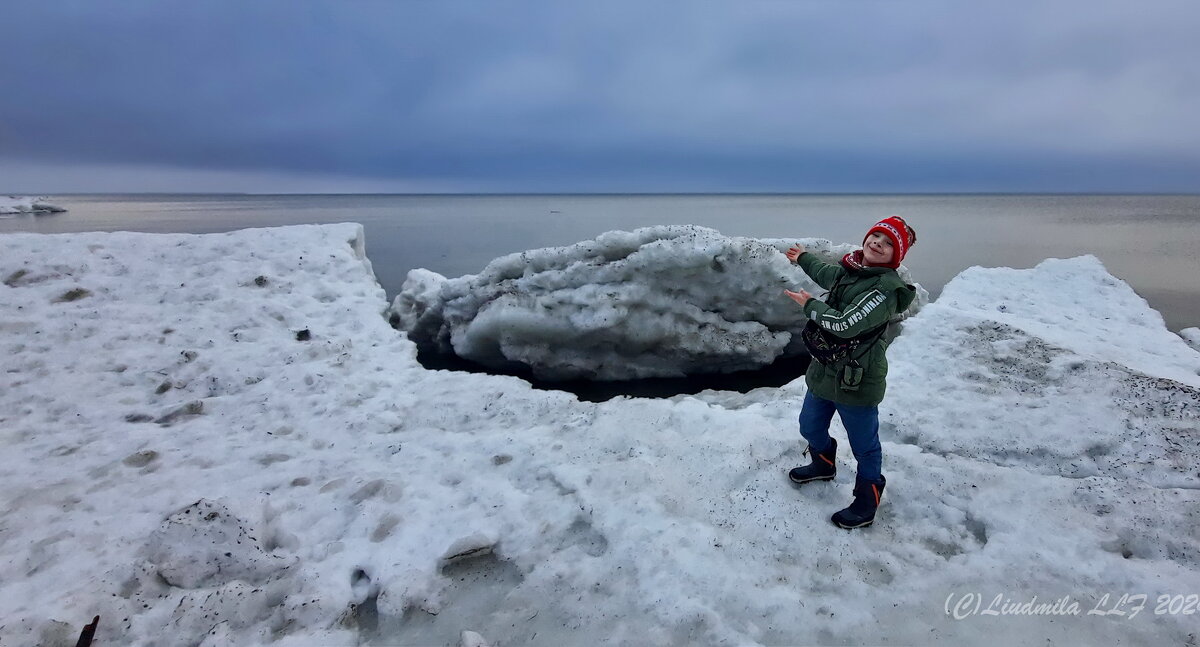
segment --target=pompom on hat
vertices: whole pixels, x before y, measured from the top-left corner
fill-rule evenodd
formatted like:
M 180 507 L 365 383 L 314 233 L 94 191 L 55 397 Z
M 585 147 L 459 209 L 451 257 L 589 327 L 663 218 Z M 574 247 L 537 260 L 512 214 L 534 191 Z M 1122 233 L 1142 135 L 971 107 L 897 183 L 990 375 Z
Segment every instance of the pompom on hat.
M 864 245 L 872 233 L 879 232 L 886 236 L 891 240 L 893 248 L 893 256 L 891 262 L 885 265 L 894 269 L 898 268 L 909 250 L 916 242 L 916 233 L 900 216 L 891 216 L 878 222 L 868 231 L 863 240 Z

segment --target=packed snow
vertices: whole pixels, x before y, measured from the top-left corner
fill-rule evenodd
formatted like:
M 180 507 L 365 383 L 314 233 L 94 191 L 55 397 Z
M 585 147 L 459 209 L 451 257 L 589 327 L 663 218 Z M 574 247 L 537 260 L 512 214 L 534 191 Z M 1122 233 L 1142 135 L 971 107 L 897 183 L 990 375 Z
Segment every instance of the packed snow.
M 890 350 L 890 392 L 881 409 L 888 490 L 874 527 L 847 532 L 830 525 L 828 515 L 848 503 L 855 465 L 846 451 L 836 481 L 792 488 L 784 473 L 803 459 L 795 419 L 806 390 L 802 379 L 777 389 L 591 403 L 503 376 L 425 370 L 415 361 L 416 345 L 386 322 L 387 301 L 366 257 L 361 226 L 343 223 L 198 235 L 111 233 L 0 236 L 0 448 L 0 645 L 72 645 L 84 624 L 101 615 L 95 644 L 174 645 L 859 644 L 1187 644 L 1196 640 L 1200 567 L 1200 353 L 1169 332 L 1144 301 L 1091 257 L 1047 261 L 1030 270 L 972 268 L 911 319 Z
M 392 308 L 399 326 L 416 342 L 496 369 L 527 368 L 538 378 L 550 380 L 589 379 L 612 380 L 679 376 L 756 369 L 804 352 L 799 333 L 805 322 L 783 289 L 802 287 L 818 295 L 824 292 L 797 266 L 789 262 L 782 252 L 798 241 L 830 263 L 855 248 L 850 245 L 835 246 L 825 239 L 769 240 L 725 237 L 715 230 L 694 226 L 657 226 L 629 232 L 615 231 L 566 247 L 531 250 L 495 259 L 479 274 L 450 279 L 424 269 L 411 271 Z M 917 300 L 900 318 L 913 315 L 929 298 L 922 287 Z
M 1186 328 L 1180 331 L 1181 337 L 1194 349 L 1200 351 L 1200 327 L 1192 327 L 1190 328 Z
M 47 202 L 45 197 L 0 196 L 0 215 L 7 215 L 27 213 L 54 213 L 67 211 L 66 209 Z

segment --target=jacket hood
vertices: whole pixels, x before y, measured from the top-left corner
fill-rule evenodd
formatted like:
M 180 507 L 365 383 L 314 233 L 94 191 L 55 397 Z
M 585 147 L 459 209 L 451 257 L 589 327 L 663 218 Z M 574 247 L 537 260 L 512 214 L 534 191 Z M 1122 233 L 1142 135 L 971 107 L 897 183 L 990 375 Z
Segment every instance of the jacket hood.
M 901 283 L 894 289 L 897 299 L 897 313 L 902 313 L 907 310 L 915 299 L 917 294 L 915 286 L 908 284 Z

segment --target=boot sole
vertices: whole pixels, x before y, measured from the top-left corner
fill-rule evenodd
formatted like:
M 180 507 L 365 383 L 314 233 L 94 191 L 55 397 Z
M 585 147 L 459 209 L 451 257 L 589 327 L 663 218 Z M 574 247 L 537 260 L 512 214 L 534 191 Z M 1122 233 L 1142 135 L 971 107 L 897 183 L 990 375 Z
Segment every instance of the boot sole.
M 835 476 L 828 476 L 814 477 L 806 479 L 798 480 L 794 479 L 789 475 L 789 479 L 792 483 L 797 484 L 802 484 L 815 481 L 831 481 L 835 479 Z
M 867 527 L 873 525 L 873 519 L 856 525 L 848 525 L 837 521 L 833 521 L 835 525 L 843 529 L 854 529 Z

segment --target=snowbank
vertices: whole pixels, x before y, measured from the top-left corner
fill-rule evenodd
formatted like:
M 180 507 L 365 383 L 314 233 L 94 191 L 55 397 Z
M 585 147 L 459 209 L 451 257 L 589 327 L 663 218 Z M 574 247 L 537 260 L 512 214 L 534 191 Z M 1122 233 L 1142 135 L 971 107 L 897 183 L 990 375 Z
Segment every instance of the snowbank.
M 37 197 L 0 196 L 0 215 L 7 215 L 25 213 L 41 213 L 64 212 L 67 210 L 47 202 L 45 198 Z
M 784 473 L 802 459 L 795 424 L 804 382 L 752 392 L 586 403 L 564 393 L 536 391 L 514 378 L 424 370 L 416 363 L 414 345 L 384 321 L 385 298 L 365 260 L 361 227 L 331 224 L 207 235 L 90 234 L 0 236 L 0 450 L 0 644 L 72 644 L 82 624 L 101 614 L 97 644 L 166 645 L 545 644 L 714 644 L 879 643 L 910 644 L 1085 643 L 1183 644 L 1197 625 L 1183 607 L 1200 579 L 1200 494 L 1196 485 L 1198 388 L 1186 372 L 1200 354 L 1154 325 L 1155 315 L 1090 258 L 1048 262 L 1031 271 L 972 269 L 911 320 L 893 347 L 891 391 L 882 411 L 888 492 L 876 526 L 851 533 L 834 528 L 827 517 L 849 501 L 854 461 L 844 453 L 836 481 L 792 489 Z M 1064 600 L 1057 615 L 1020 613 L 1021 604 Z M 1104 352 L 1116 339 L 1138 344 L 1139 352 Z M 983 297 L 999 282 L 1009 287 L 1003 301 Z
M 1046 261 L 1031 270 L 970 268 L 947 285 L 940 298 L 912 320 L 889 354 L 892 375 L 889 406 L 896 420 L 891 432 L 898 440 L 936 453 L 963 453 L 992 463 L 1071 478 L 1106 477 L 1145 482 L 1157 488 L 1197 488 L 1200 447 L 1200 354 L 1167 329 L 1162 319 L 1128 285 L 1108 274 L 1094 256 Z M 945 358 L 942 372 L 931 373 L 927 367 L 929 355 Z
M 805 323 L 794 303 L 782 291 L 802 287 L 818 295 L 824 292 L 782 254 L 794 241 L 724 237 L 714 230 L 693 226 L 658 226 L 629 232 L 615 231 L 570 246 L 532 250 L 497 258 L 480 273 L 451 280 L 423 269 L 412 271 L 392 306 L 399 324 L 414 340 L 497 369 L 513 365 L 531 368 L 538 378 L 612 380 L 727 372 L 759 368 L 802 351 L 798 333 Z M 853 247 L 833 247 L 827 240 L 803 240 L 804 244 L 833 263 Z M 929 298 L 922 288 L 905 316 L 915 313 Z

